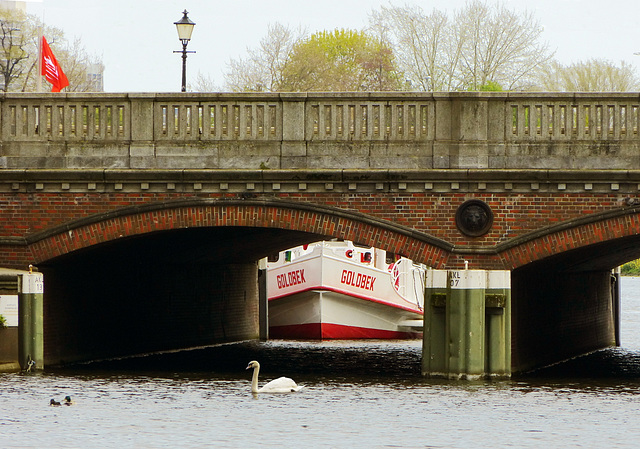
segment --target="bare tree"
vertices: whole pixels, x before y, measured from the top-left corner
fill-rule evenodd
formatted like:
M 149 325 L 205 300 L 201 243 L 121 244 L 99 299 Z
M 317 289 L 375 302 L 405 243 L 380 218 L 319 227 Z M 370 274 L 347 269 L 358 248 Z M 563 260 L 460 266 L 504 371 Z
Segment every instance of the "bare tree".
M 476 0 L 466 4 L 464 8 L 455 14 L 454 36 L 459 40 L 462 56 L 459 72 L 460 80 L 468 89 L 478 90 L 489 82 L 497 83 L 508 90 L 523 89 L 531 86 L 532 81 L 529 76 L 535 69 L 554 57 L 547 44 L 540 42 L 543 29 L 532 13 L 526 12 L 519 14 L 499 4 L 492 5 Z
M 37 82 L 39 65 L 38 56 L 41 36 L 44 34 L 57 59 L 62 50 L 60 44 L 65 42 L 64 37 L 64 32 L 57 27 L 43 26 L 39 19 L 34 16 L 24 16 L 20 27 L 28 38 L 28 42 L 26 48 L 29 56 L 27 60 L 23 61 L 24 70 L 10 90 L 14 91 L 31 92 L 37 91 Z M 64 72 L 66 64 L 61 63 Z
M 220 90 L 213 79 L 210 76 L 206 75 L 199 71 L 196 77 L 196 79 L 193 87 L 189 86 L 189 91 L 200 92 L 214 92 Z
M 101 74 L 104 70 L 104 66 L 100 58 L 94 55 L 88 54 L 82 45 L 80 39 L 76 38 L 73 42 L 69 44 L 58 53 L 56 57 L 63 68 L 65 74 L 70 82 L 67 91 L 74 92 L 94 92 L 102 90 L 102 81 L 94 76 Z
M 1 9 L 0 28 L 0 73 L 2 84 L 2 90 L 6 92 L 10 89 L 11 84 L 23 74 L 27 66 L 26 62 L 29 57 L 28 40 L 28 31 L 23 29 L 23 26 L 25 17 L 23 13 Z
M 36 91 L 37 79 L 40 75 L 38 71 L 38 54 L 40 36 L 44 34 L 55 55 L 70 83 L 66 90 L 71 91 L 93 91 L 98 90 L 98 83 L 102 81 L 94 79 L 89 76 L 92 72 L 102 73 L 103 67 L 101 58 L 88 54 L 81 44 L 81 40 L 75 39 L 71 44 L 66 40 L 62 30 L 55 27 L 43 26 L 39 19 L 33 15 L 27 15 L 19 11 L 8 10 L 0 8 L 0 81 L 4 81 L 3 91 Z
M 231 59 L 225 79 L 227 88 L 236 91 L 319 90 L 393 90 L 409 89 L 449 91 L 464 90 L 526 90 L 535 85 L 537 72 L 554 57 L 547 43 L 542 41 L 542 28 L 532 13 L 517 13 L 499 4 L 490 4 L 486 1 L 472 0 L 451 16 L 435 9 L 427 15 L 419 6 L 383 6 L 371 12 L 368 30 L 342 36 L 337 33 L 320 32 L 303 39 L 281 25 L 270 26 L 268 34 L 257 49 L 248 50 L 248 58 Z M 348 59 L 357 54 L 357 59 Z
M 475 0 L 468 3 L 450 19 L 446 14 L 435 9 L 428 15 L 420 7 L 383 7 L 370 15 L 370 27 L 384 30 L 392 43 L 401 68 L 413 84 L 425 90 L 478 90 L 491 83 L 500 85 L 510 90 L 523 89 L 531 85 L 530 74 L 540 65 L 551 59 L 552 55 L 546 43 L 541 43 L 542 28 L 531 13 L 519 14 L 498 4 L 494 5 Z
M 452 90 L 453 86 L 456 53 L 450 47 L 449 31 L 450 25 L 446 14 L 434 9 L 432 13 L 427 15 L 419 6 L 389 7 L 382 6 L 379 11 L 372 11 L 369 22 L 369 30 L 376 32 L 394 49 L 399 66 L 403 71 L 412 86 L 426 91 L 435 90 Z
M 615 66 L 612 62 L 601 59 L 591 59 L 587 61 L 582 61 L 565 66 L 556 61 L 551 62 L 543 67 L 538 76 L 536 90 L 553 91 L 584 92 L 624 92 L 640 90 L 640 81 L 634 67 L 622 61 L 619 66 Z
M 282 81 L 283 69 L 296 42 L 306 35 L 306 31 L 300 29 L 294 30 L 278 23 L 268 25 L 267 35 L 261 40 L 258 49 L 247 49 L 247 58 L 231 59 L 228 64 L 229 69 L 225 75 L 225 87 L 232 91 L 277 91 Z

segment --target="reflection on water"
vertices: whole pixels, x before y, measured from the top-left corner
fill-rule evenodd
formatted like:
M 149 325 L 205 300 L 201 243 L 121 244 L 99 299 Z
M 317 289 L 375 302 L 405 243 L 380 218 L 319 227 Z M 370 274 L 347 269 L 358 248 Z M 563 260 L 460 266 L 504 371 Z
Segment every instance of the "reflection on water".
M 347 342 L 296 342 L 282 341 L 239 343 L 214 348 L 96 364 L 37 374 L 0 374 L 0 447 L 251 447 L 375 448 L 562 447 L 636 447 L 640 432 L 640 278 L 623 278 L 622 348 L 603 351 L 552 368 L 534 377 L 504 381 L 457 382 L 420 377 L 420 342 L 389 341 Z M 250 371 L 243 370 L 249 360 L 258 359 L 262 366 L 260 384 L 284 374 L 307 386 L 299 394 L 251 396 L 250 391 Z M 68 394 L 78 403 L 70 407 L 48 407 L 49 398 L 60 400 Z
M 248 361 L 256 359 L 260 361 L 264 371 L 269 366 L 290 372 L 319 375 L 332 377 L 336 375 L 345 376 L 395 378 L 420 378 L 421 362 L 421 341 L 390 340 L 340 341 L 300 341 L 272 340 L 267 342 L 254 341 L 230 344 L 194 350 L 147 356 L 140 358 L 129 358 L 77 366 L 73 370 L 164 371 L 169 367 L 177 371 L 236 373 L 246 367 Z

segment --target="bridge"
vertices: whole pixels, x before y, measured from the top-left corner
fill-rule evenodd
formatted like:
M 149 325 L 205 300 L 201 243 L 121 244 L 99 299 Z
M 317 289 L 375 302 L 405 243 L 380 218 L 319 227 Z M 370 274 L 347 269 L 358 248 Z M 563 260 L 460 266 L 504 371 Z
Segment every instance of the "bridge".
M 4 94 L 0 101 L 0 268 L 25 270 L 31 264 L 44 274 L 42 363 L 49 365 L 256 338 L 259 332 L 258 273 L 256 261 L 278 250 L 319 239 L 347 239 L 410 257 L 433 268 L 425 325 L 425 373 L 457 375 L 509 375 L 618 343 L 619 295 L 613 268 L 640 256 L 640 155 L 639 94 L 431 93 L 71 94 Z M 472 293 L 458 299 L 450 281 L 458 276 L 465 280 L 481 279 L 482 298 Z M 507 273 L 496 292 L 485 280 L 499 272 Z M 465 334 L 481 335 L 470 342 Z

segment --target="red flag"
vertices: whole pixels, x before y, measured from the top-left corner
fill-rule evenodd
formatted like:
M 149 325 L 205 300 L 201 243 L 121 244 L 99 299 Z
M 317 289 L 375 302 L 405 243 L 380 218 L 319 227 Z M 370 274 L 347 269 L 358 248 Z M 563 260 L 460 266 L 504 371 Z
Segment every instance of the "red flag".
M 42 37 L 41 64 L 41 74 L 45 76 L 46 80 L 52 84 L 52 88 L 51 92 L 60 92 L 61 89 L 69 85 L 68 79 L 62 70 L 47 42 L 44 36 Z

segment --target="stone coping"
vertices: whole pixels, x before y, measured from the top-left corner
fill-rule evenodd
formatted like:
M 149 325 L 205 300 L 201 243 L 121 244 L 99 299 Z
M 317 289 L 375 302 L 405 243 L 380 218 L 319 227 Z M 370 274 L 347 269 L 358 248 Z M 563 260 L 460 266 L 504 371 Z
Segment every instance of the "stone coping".
M 583 170 L 523 169 L 319 169 L 170 169 L 0 169 L 0 182 L 36 182 L 59 181 L 108 182 L 134 180 L 189 182 L 194 181 L 232 181 L 245 182 L 250 181 L 263 182 L 280 181 L 333 182 L 420 181 L 438 180 L 461 181 L 551 181 L 605 181 L 640 182 L 640 170 L 608 169 Z
M 618 99 L 640 99 L 640 92 L 432 92 L 412 91 L 410 92 L 241 92 L 159 92 L 95 93 L 81 92 L 53 93 L 13 92 L 0 94 L 0 101 L 15 99 L 43 99 L 52 100 L 81 99 L 88 98 L 93 100 L 100 99 L 161 100 L 172 99 L 178 99 L 183 101 L 191 99 L 202 99 L 213 100 L 217 99 L 232 100 L 239 100 L 244 99 L 249 101 L 264 100 L 276 101 L 280 99 L 288 101 L 301 101 L 323 99 L 339 100 L 344 99 L 396 99 L 400 100 L 415 99 L 478 99 L 495 100 L 539 98 L 544 99 L 587 99 L 591 98 Z
M 301 193 L 452 193 L 471 194 L 480 192 L 495 193 L 584 193 L 625 195 L 633 198 L 640 193 L 640 170 L 551 170 L 545 169 L 523 170 L 457 169 L 423 170 L 363 169 L 305 170 L 300 169 L 256 170 L 141 169 L 100 169 L 86 170 L 64 169 L 0 169 L 0 194 L 27 193 L 151 193 L 188 194 L 209 193 L 247 195 L 260 194 Z

